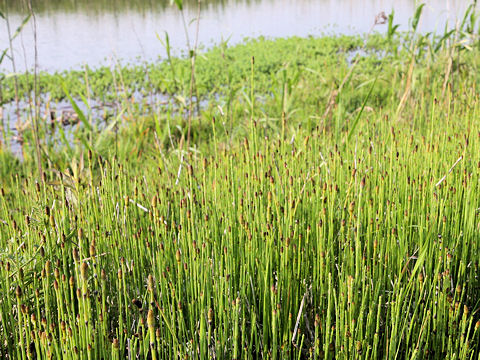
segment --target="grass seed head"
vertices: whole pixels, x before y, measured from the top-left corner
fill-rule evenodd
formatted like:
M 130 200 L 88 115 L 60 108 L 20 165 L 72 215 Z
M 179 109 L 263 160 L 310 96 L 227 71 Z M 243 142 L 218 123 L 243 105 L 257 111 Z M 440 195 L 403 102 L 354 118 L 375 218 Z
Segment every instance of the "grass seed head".
M 355 201 L 352 201 L 349 205 L 349 213 L 352 214 L 353 214 L 353 213 L 355 209 Z
M 80 267 L 80 271 L 82 279 L 85 281 L 88 279 L 88 265 L 86 261 L 82 262 L 82 263 Z
M 149 292 L 153 292 L 154 288 L 154 279 L 152 275 L 151 274 L 148 276 L 147 283 L 147 289 Z
M 423 284 L 424 280 L 424 277 L 422 272 L 420 272 L 418 276 L 418 280 L 420 284 Z
M 95 242 L 93 239 L 92 241 L 89 248 L 89 254 L 91 258 L 94 258 L 96 254 L 95 246 Z
M 362 343 L 359 341 L 357 341 L 356 344 L 356 350 L 358 354 L 361 354 L 362 352 Z
M 72 252 L 73 254 L 74 261 L 77 262 L 80 260 L 79 252 L 77 248 L 73 248 Z
M 44 267 L 46 275 L 48 276 L 50 274 L 51 270 L 51 261 L 49 260 L 47 260 Z
M 154 311 L 151 309 L 149 309 L 147 316 L 147 324 L 148 328 L 154 328 L 155 324 L 155 322 Z
M 26 315 L 28 312 L 28 308 L 25 304 L 21 304 L 20 309 L 23 315 Z
M 212 323 L 213 319 L 213 309 L 211 308 L 209 308 L 207 316 L 208 322 L 210 324 Z
M 17 285 L 15 292 L 17 299 L 20 299 L 21 298 L 23 293 L 22 294 L 22 290 L 21 287 Z

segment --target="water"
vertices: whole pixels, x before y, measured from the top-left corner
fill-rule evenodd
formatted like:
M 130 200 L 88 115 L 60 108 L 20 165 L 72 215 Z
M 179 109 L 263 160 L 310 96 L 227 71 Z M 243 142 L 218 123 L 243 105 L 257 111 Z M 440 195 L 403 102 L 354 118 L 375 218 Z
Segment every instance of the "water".
M 168 33 L 173 54 L 181 55 L 187 51 L 186 34 L 181 12 L 167 0 L 31 0 L 35 11 L 38 59 L 38 69 L 52 72 L 80 68 L 86 64 L 93 68 L 103 65 L 107 66 L 145 61 L 157 61 L 165 58 L 167 52 L 158 37 L 164 39 L 164 34 Z M 400 24 L 400 30 L 406 29 L 417 5 L 413 0 L 202 0 L 198 36 L 199 44 L 204 49 L 224 41 L 231 45 L 248 38 L 263 36 L 270 38 L 294 36 L 320 36 L 326 34 L 355 34 L 368 32 L 371 28 L 376 15 L 382 11 L 388 14 L 395 9 L 395 24 Z M 442 32 L 447 21 L 452 27 L 471 2 L 467 0 L 430 0 L 424 10 L 419 27 L 420 32 L 435 31 Z M 31 19 L 13 43 L 16 68 L 19 73 L 34 67 L 35 59 L 34 23 Z M 0 2 L 0 11 L 8 16 L 13 33 L 29 13 L 25 6 L 26 1 L 7 0 L 8 8 L 1 7 L 6 2 Z M 183 14 L 191 47 L 195 41 L 198 11 L 197 0 L 183 0 L 185 5 Z M 3 105 L 3 115 L 14 137 L 18 135 L 15 103 Z M 6 22 L 0 18 L 0 54 L 9 46 Z M 57 115 L 72 109 L 66 101 L 52 105 Z M 11 73 L 13 69 L 10 61 L 5 59 L 0 65 L 0 73 Z M 22 102 L 19 127 L 28 117 L 28 106 Z M 115 106 L 99 104 L 101 108 L 109 110 L 115 117 L 119 109 Z M 18 142 L 13 141 L 11 145 L 14 153 L 21 157 L 21 148 Z M 73 125 L 66 128 L 68 140 L 72 140 Z M 386 25 L 376 26 L 375 31 L 386 31 Z M 101 118 L 101 114 L 92 109 L 93 118 Z M 43 114 L 45 110 L 43 106 L 39 111 Z
M 182 17 L 178 9 L 167 0 L 160 1 L 148 0 L 34 0 L 33 5 L 36 12 L 37 32 L 38 68 L 49 72 L 82 67 L 85 63 L 92 67 L 142 61 L 154 61 L 165 57 L 165 48 L 157 38 L 157 34 L 162 38 L 168 32 L 174 55 L 180 55 L 187 50 L 186 37 Z M 382 11 L 389 12 L 395 9 L 395 23 L 401 24 L 401 29 L 406 29 L 416 6 L 415 0 L 202 0 L 198 38 L 201 45 L 205 48 L 224 41 L 234 45 L 246 38 L 259 36 L 274 37 L 301 36 L 344 33 L 349 34 L 369 32 L 376 14 Z M 453 26 L 456 20 L 461 17 L 470 3 L 466 0 L 430 0 L 426 6 L 419 27 L 421 31 L 433 31 L 442 32 L 446 22 Z M 18 72 L 34 66 L 33 21 L 29 21 L 21 34 L 14 42 L 15 58 Z M 194 42 L 196 30 L 197 0 L 185 0 L 184 14 L 190 42 Z M 18 27 L 27 13 L 22 1 L 8 0 L 8 15 L 13 32 Z M 5 21 L 0 21 L 0 51 L 8 47 L 8 38 Z M 11 64 L 6 58 L 0 66 L 0 72 L 12 72 Z M 386 25 L 375 28 L 379 31 L 385 31 Z

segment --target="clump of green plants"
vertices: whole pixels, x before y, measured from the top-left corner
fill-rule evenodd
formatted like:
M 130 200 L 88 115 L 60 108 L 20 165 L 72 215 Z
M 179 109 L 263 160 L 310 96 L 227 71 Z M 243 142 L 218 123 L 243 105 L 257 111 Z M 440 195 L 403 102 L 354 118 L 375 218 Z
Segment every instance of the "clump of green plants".
M 182 163 L 179 158 L 156 155 L 157 166 L 143 167 L 141 173 L 130 163 L 88 155 L 84 164 L 61 172 L 47 172 L 42 182 L 30 177 L 14 177 L 10 189 L 2 189 L 0 214 L 2 239 L 1 270 L 3 296 L 0 300 L 2 355 L 18 358 L 48 357 L 117 358 L 134 355 L 143 358 L 201 357 L 344 358 L 410 358 L 422 354 L 434 358 L 475 358 L 479 351 L 478 254 L 479 201 L 477 197 L 479 156 L 478 95 L 471 89 L 456 97 L 449 90 L 446 99 L 426 97 L 411 100 L 413 112 L 406 118 L 389 117 L 396 104 L 362 118 L 349 141 L 347 128 L 339 133 L 344 141 L 336 142 L 334 134 L 321 127 L 312 132 L 298 131 L 293 139 L 276 134 L 266 137 L 259 121 L 249 118 L 248 132 L 242 141 L 225 150 L 217 143 L 215 123 L 211 121 L 214 153 L 203 155 L 189 152 Z
M 394 358 L 473 359 L 480 357 L 479 195 L 480 141 L 478 77 L 476 69 L 479 50 L 474 27 L 469 41 L 450 41 L 409 33 L 409 42 L 394 43 L 396 37 L 392 14 L 387 36 L 373 35 L 366 42 L 344 38 L 256 40 L 229 50 L 244 55 L 225 61 L 220 48 L 206 55 L 219 63 L 211 69 L 214 78 L 226 77 L 216 88 L 221 94 L 193 115 L 189 147 L 186 110 L 175 103 L 147 110 L 124 96 L 120 112 L 103 128 L 94 122 L 89 108 L 84 112 L 66 82 L 64 92 L 80 118 L 70 142 L 64 129 L 40 128 L 43 171 L 38 170 L 35 159 L 27 156 L 21 161 L 6 153 L 0 153 L 0 160 L 15 170 L 0 172 L 0 306 L 0 358 L 162 359 L 181 358 L 363 359 Z M 298 49 L 296 65 L 260 48 Z M 357 49 L 383 49 L 390 55 L 366 54 L 349 63 L 348 52 Z M 435 61 L 421 53 L 437 40 Z M 200 94 L 209 77 L 199 72 L 196 79 Z M 34 146 L 28 129 L 25 133 L 25 155 Z M 324 64 L 316 66 L 310 56 L 324 52 L 337 57 L 318 55 Z M 232 61 L 237 74 L 227 72 Z M 203 66 L 199 56 L 196 71 Z

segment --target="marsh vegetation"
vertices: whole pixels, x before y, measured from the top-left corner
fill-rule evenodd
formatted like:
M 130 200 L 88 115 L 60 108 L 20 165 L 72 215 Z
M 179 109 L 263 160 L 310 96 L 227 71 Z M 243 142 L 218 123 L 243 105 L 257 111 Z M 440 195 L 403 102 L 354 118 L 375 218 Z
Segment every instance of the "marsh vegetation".
M 394 14 L 376 17 L 374 25 L 385 21 L 386 34 L 276 39 L 254 39 L 232 47 L 219 45 L 201 54 L 193 44 L 188 58 L 168 57 L 165 62 L 75 71 L 2 76 L 1 104 L 24 102 L 15 132 L 3 121 L 0 163 L 0 357 L 7 359 L 73 358 L 92 359 L 253 358 L 290 359 L 477 359 L 480 354 L 480 182 L 479 23 L 474 2 L 460 22 L 440 35 L 417 31 L 423 7 L 416 10 L 407 32 L 398 32 Z M 63 115 L 55 109 L 60 102 L 68 103 L 75 112 Z

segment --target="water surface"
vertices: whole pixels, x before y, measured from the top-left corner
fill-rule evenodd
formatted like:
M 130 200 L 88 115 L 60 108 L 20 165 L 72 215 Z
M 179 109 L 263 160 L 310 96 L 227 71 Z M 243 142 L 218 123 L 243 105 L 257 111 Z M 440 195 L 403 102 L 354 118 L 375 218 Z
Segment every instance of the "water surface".
M 157 38 L 157 34 L 162 38 L 168 33 L 173 51 L 177 56 L 188 49 L 181 12 L 167 0 L 160 1 L 148 0 L 34 0 L 33 5 L 36 13 L 38 64 L 40 70 L 54 71 L 82 67 L 85 63 L 92 67 L 147 60 L 154 61 L 165 57 L 165 48 Z M 395 21 L 405 30 L 417 4 L 413 0 L 219 0 L 201 0 L 201 6 L 198 39 L 203 48 L 225 41 L 233 45 L 248 37 L 266 36 L 271 38 L 293 36 L 319 36 L 326 33 L 345 34 L 365 33 L 371 28 L 375 15 L 382 11 L 389 13 L 395 9 Z M 442 31 L 447 20 L 452 26 L 462 15 L 471 1 L 445 0 L 429 0 L 419 26 L 421 31 Z M 14 43 L 17 71 L 34 66 L 34 54 L 33 21 L 30 21 Z M 186 22 L 190 43 L 194 42 L 196 32 L 197 0 L 184 0 L 185 5 L 183 14 Z M 12 30 L 15 30 L 27 13 L 22 1 L 8 1 L 8 16 Z M 8 48 L 8 37 L 5 21 L 0 21 L 0 49 Z M 0 71 L 11 72 L 13 67 L 6 59 L 0 66 Z M 375 27 L 379 31 L 385 31 L 386 25 Z

